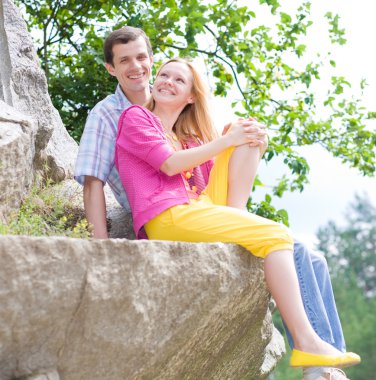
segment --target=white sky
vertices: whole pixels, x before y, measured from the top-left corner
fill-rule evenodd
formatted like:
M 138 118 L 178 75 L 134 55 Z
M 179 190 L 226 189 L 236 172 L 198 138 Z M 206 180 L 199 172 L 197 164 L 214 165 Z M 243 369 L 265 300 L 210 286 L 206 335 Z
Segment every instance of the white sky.
M 296 236 L 313 245 L 317 228 L 326 224 L 328 220 L 334 220 L 338 223 L 343 223 L 343 214 L 349 203 L 353 200 L 355 192 L 367 192 L 376 206 L 376 178 L 363 178 L 355 169 L 351 169 L 319 147 L 307 147 L 302 150 L 304 156 L 308 161 L 311 169 L 309 176 L 310 182 L 302 193 L 287 194 L 281 199 L 274 198 L 276 207 L 288 209 L 291 227 Z M 353 85 L 354 91 L 361 79 L 365 78 L 369 85 L 364 93 L 364 104 L 370 111 L 376 111 L 376 60 L 374 40 L 376 36 L 376 24 L 375 20 L 376 4 L 375 0 L 359 0 L 355 2 L 348 0 L 314 0 L 312 6 L 312 13 L 314 22 L 313 31 L 325 30 L 326 26 L 323 16 L 328 10 L 340 15 L 340 26 L 345 28 L 347 42 L 345 46 L 331 47 L 332 57 L 337 63 L 335 71 L 337 75 L 344 75 Z M 222 125 L 232 119 L 233 112 L 229 106 L 232 101 L 222 99 L 215 101 L 216 124 Z M 282 165 L 276 162 L 268 166 L 262 165 L 259 171 L 263 181 L 272 182 L 274 178 L 278 178 Z M 307 46 L 311 52 L 326 51 L 317 32 L 317 39 L 314 35 L 307 41 Z M 285 6 L 294 6 L 301 2 L 284 0 L 280 2 Z M 372 121 L 371 125 L 376 127 L 376 121 Z M 263 198 L 263 194 L 259 193 L 259 198 Z

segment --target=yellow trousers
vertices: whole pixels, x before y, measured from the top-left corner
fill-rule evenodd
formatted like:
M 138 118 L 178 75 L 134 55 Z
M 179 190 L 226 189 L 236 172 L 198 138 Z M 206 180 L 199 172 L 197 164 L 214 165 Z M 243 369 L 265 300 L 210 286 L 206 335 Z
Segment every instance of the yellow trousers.
M 282 250 L 293 250 L 293 239 L 288 229 L 283 225 L 248 212 L 227 206 L 228 172 L 229 161 L 234 148 L 230 148 L 221 153 L 216 159 L 209 178 L 209 183 L 198 199 L 191 199 L 190 203 L 171 207 L 154 218 L 144 226 L 149 239 L 192 242 L 214 242 L 235 243 L 244 247 L 253 255 L 264 258 L 271 252 Z

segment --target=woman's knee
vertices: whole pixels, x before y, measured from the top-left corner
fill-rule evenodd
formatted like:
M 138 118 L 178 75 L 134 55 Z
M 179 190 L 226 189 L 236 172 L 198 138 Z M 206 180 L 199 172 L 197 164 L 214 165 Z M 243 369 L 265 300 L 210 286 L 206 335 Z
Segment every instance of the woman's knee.
M 278 224 L 280 230 L 280 234 L 282 238 L 283 239 L 287 242 L 285 243 L 291 244 L 293 250 L 294 242 L 294 241 L 292 233 L 290 229 L 286 226 L 282 224 Z
M 294 242 L 291 231 L 290 232 L 289 228 L 281 224 L 276 223 L 272 232 L 268 238 L 269 246 L 267 250 L 268 252 L 266 256 L 270 253 L 278 251 L 283 251 L 287 250 L 293 252 Z

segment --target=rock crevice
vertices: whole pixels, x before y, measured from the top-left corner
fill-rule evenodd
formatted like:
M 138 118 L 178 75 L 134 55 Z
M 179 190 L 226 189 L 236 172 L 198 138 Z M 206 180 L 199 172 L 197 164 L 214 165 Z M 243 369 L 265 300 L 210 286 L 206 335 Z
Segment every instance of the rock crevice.
M 53 106 L 48 93 L 47 82 L 25 23 L 18 9 L 11 0 L 0 0 L 0 50 L 2 59 L 0 65 L 0 77 L 1 83 L 0 100 L 24 114 L 30 116 L 36 127 L 35 145 L 33 158 L 35 169 L 44 170 L 47 163 L 49 168 L 47 175 L 57 182 L 72 176 L 77 149 L 77 145 L 67 132 L 62 123 L 60 116 Z

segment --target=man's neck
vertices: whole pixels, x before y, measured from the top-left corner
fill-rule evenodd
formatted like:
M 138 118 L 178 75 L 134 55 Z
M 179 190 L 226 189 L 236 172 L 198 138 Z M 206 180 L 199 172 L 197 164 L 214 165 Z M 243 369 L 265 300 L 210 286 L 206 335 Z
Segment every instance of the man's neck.
M 132 104 L 143 105 L 148 101 L 151 95 L 149 89 L 145 89 L 144 91 L 134 92 L 129 92 L 129 91 L 126 93 L 123 91 L 124 94 L 127 98 Z

